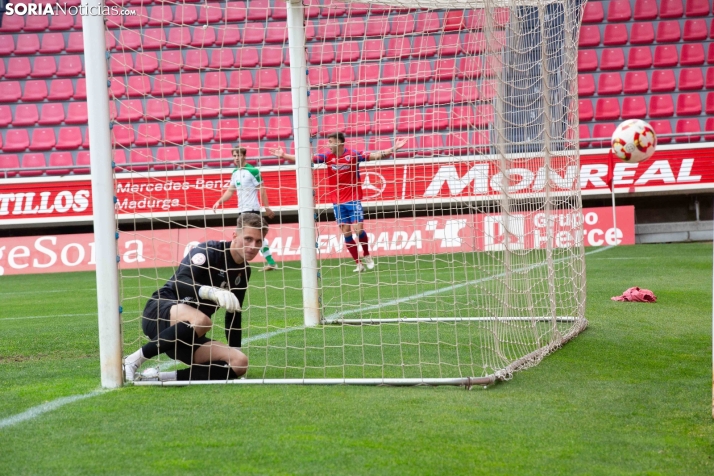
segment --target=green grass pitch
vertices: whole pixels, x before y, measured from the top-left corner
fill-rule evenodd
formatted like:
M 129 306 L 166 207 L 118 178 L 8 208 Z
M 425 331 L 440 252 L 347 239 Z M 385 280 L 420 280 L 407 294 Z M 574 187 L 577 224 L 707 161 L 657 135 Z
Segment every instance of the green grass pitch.
M 534 368 L 516 374 L 513 380 L 486 389 L 354 387 L 250 386 L 199 386 L 183 388 L 128 387 L 77 401 L 19 423 L 2 427 L 2 421 L 58 398 L 88 394 L 99 387 L 98 354 L 94 274 L 88 273 L 0 277 L 0 474 L 487 474 L 714 474 L 714 425 L 711 418 L 711 360 L 712 244 L 680 244 L 613 248 L 587 256 L 587 331 Z M 300 294 L 297 271 L 272 274 L 254 273 L 251 282 L 248 337 L 301 323 L 291 304 Z M 406 272 L 387 260 L 371 275 L 364 275 L 380 293 L 423 292 L 429 290 L 387 285 Z M 273 365 L 264 340 L 248 345 L 257 376 L 284 376 L 287 372 Z M 660 301 L 654 305 L 611 302 L 609 298 L 634 285 L 653 289 Z M 286 290 L 279 322 L 272 324 L 258 311 L 271 285 Z M 124 339 L 128 346 L 140 344 L 136 313 L 142 299 L 126 299 Z M 149 295 L 159 276 L 125 277 L 124 296 Z M 333 355 L 329 360 L 339 362 L 330 371 L 358 377 L 374 375 L 368 360 L 352 368 Z M 455 313 L 470 296 L 451 292 L 452 308 L 440 309 L 436 299 L 414 312 Z M 334 284 L 339 277 L 347 295 L 360 292 L 354 276 L 322 276 Z M 480 279 L 478 275 L 439 277 L 436 267 L 433 278 L 445 282 Z M 287 376 L 312 374 L 318 366 L 292 366 Z M 434 342 L 434 355 L 455 336 L 442 332 Z M 293 349 L 291 332 L 273 342 Z M 462 372 L 484 370 L 480 362 L 469 363 Z M 370 336 L 360 332 L 356 344 L 370 343 Z M 333 302 L 328 291 L 323 298 L 328 309 Z M 334 340 L 327 334 L 321 352 Z M 446 370 L 438 366 L 430 370 L 435 375 Z M 420 341 L 430 342 L 428 331 Z

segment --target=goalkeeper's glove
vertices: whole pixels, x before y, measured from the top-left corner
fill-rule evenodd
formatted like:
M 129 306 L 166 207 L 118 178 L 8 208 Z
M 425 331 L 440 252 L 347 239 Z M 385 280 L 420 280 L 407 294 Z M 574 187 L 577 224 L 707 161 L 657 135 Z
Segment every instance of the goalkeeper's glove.
M 200 298 L 210 300 L 216 303 L 220 307 L 224 308 L 229 312 L 237 312 L 241 310 L 240 304 L 238 299 L 232 292 L 220 288 L 208 286 L 201 286 L 198 293 Z

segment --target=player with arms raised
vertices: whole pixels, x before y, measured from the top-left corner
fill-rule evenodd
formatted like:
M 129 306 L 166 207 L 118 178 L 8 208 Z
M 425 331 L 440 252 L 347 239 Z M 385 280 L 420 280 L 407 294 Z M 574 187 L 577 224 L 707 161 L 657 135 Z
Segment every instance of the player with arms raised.
M 145 361 L 162 353 L 187 364 L 189 368 L 171 372 L 158 373 L 151 368 L 141 377 L 163 380 L 217 380 L 236 379 L 247 372 L 248 360 L 241 350 L 241 308 L 251 274 L 248 262 L 255 258 L 268 230 L 268 225 L 263 218 L 255 214 L 244 213 L 238 217 L 236 230 L 231 241 L 210 241 L 199 244 L 184 257 L 174 275 L 150 297 L 143 312 L 142 330 L 151 341 L 125 359 L 124 368 L 126 382 L 135 380 L 137 370 Z M 212 327 L 211 317 L 219 308 L 225 308 L 225 331 L 228 345 L 208 339 L 205 335 Z
M 230 183 L 219 200 L 213 206 L 214 211 L 225 202 L 231 198 L 236 191 L 238 192 L 238 213 L 253 213 L 261 216 L 261 202 L 265 210 L 265 214 L 269 219 L 273 219 L 275 215 L 269 206 L 267 195 L 261 174 L 255 166 L 247 163 L 247 149 L 242 147 L 236 147 L 232 149 L 232 154 L 236 168 L 232 173 Z M 261 253 L 267 262 L 262 271 L 269 271 L 277 269 L 277 264 L 272 256 L 267 239 L 265 239 L 261 248 Z
M 333 203 L 335 218 L 343 234 L 347 249 L 357 265 L 355 272 L 362 272 L 365 266 L 369 269 L 374 269 L 374 262 L 369 253 L 368 236 L 363 226 L 364 216 L 361 202 L 362 192 L 359 176 L 359 163 L 368 160 L 379 160 L 390 156 L 405 145 L 408 138 L 397 139 L 393 147 L 386 150 L 368 153 L 356 151 L 345 147 L 345 135 L 340 132 L 327 135 L 329 152 L 316 154 L 313 158 L 313 163 L 325 163 L 327 167 L 329 192 Z M 295 162 L 295 155 L 287 154 L 282 148 L 273 149 L 269 152 L 279 158 Z M 359 258 L 358 249 L 353 237 L 353 227 L 363 250 L 362 263 Z

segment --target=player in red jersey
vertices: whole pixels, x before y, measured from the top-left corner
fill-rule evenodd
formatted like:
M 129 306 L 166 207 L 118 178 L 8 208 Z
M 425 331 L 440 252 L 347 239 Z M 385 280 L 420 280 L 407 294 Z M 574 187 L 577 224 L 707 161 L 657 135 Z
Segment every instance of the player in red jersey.
M 394 146 L 390 149 L 368 153 L 345 148 L 345 135 L 340 132 L 327 135 L 329 152 L 316 154 L 313 158 L 313 163 L 323 163 L 327 164 L 329 193 L 332 200 L 336 220 L 339 225 L 349 252 L 357 264 L 356 272 L 374 268 L 374 262 L 369 253 L 368 237 L 363 226 L 364 216 L 361 202 L 362 192 L 359 176 L 359 162 L 382 159 L 390 156 L 405 145 L 408 138 L 397 139 Z M 295 156 L 284 152 L 282 148 L 271 149 L 270 153 L 282 159 L 292 161 L 296 160 Z M 353 237 L 353 228 L 363 250 L 363 257 L 360 262 L 357 245 Z

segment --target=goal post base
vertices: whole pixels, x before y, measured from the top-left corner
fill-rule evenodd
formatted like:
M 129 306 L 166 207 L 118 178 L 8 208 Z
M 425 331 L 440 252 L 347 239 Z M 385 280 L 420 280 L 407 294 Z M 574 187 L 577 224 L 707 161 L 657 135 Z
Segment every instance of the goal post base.
M 246 379 L 224 380 L 190 381 L 136 381 L 133 385 L 142 386 L 177 386 L 231 384 L 242 385 L 343 385 L 368 386 L 462 386 L 468 389 L 475 386 L 490 386 L 498 380 L 495 375 L 481 377 L 443 378 L 336 378 L 284 379 Z

